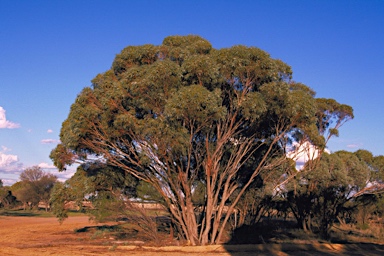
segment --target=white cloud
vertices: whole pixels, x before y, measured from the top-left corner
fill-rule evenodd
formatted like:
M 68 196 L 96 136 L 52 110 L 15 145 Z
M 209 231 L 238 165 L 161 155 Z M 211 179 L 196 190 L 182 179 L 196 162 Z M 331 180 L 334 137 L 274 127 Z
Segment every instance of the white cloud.
M 356 144 L 349 144 L 348 143 L 347 148 L 357 148 L 360 146 Z
M 53 130 L 52 129 L 48 129 L 47 132 L 48 133 L 53 133 Z
M 3 153 L 5 152 L 0 152 L 0 173 L 14 173 L 16 174 L 20 172 L 22 168 L 22 164 L 19 162 L 18 157 L 17 155 L 7 154 Z
M 18 159 L 17 155 L 8 155 L 1 152 L 0 153 L 0 167 L 11 165 L 13 163 L 17 162 L 18 160 Z
M 6 152 L 12 150 L 10 149 L 5 146 L 1 146 L 2 150 L 2 152 Z
M 56 144 L 60 143 L 60 140 L 50 139 L 45 139 L 41 140 L 41 143 L 44 144 Z
M 0 106 L 0 129 L 2 128 L 6 128 L 10 129 L 19 128 L 20 126 L 19 124 L 6 120 L 6 112 L 4 108 Z
M 1 179 L 3 183 L 4 186 L 10 186 L 17 182 L 17 180 L 15 179 Z
M 68 170 L 62 172 L 58 172 L 55 174 L 58 178 L 59 181 L 63 182 L 69 179 L 73 176 L 76 171 L 77 170 L 70 170 L 66 169 Z
M 307 161 L 316 159 L 319 155 L 319 149 L 317 148 L 313 145 L 308 142 L 305 142 L 301 144 L 295 142 L 294 146 L 293 150 L 292 150 L 287 153 L 287 157 L 290 158 L 295 161 L 297 165 L 297 169 L 302 169 L 304 165 Z M 329 150 L 325 149 L 325 152 L 330 153 Z
M 56 169 L 56 167 L 54 165 L 43 162 L 37 165 L 39 166 L 39 167 L 43 169 Z
M 76 164 L 66 169 L 66 171 L 59 171 L 56 166 L 55 166 L 52 164 L 41 162 L 38 166 L 43 169 L 47 172 L 56 176 L 60 182 L 64 182 L 73 176 L 76 171 L 77 167 L 77 165 Z
M 50 165 L 46 163 L 42 163 L 38 165 L 43 169 L 47 169 L 44 167 L 51 167 L 49 171 L 48 169 L 48 172 L 56 176 L 60 182 L 64 182 L 73 176 L 76 171 L 76 166 L 72 166 L 66 169 L 66 171 L 58 171 L 58 169 L 52 165 Z

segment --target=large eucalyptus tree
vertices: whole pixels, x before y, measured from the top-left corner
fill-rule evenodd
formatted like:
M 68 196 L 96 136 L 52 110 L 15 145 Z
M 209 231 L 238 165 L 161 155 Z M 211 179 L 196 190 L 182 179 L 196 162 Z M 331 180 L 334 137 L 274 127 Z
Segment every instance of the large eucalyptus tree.
M 214 244 L 220 242 L 231 212 L 245 191 L 260 173 L 272 170 L 286 160 L 285 153 L 286 145 L 297 139 L 304 137 L 316 144 L 324 145 L 325 141 L 319 132 L 319 106 L 311 89 L 304 85 L 293 81 L 291 68 L 281 61 L 271 58 L 269 54 L 255 47 L 238 46 L 215 50 L 208 41 L 198 36 L 171 36 L 164 39 L 162 45 L 129 46 L 116 56 L 111 69 L 94 77 L 91 87 L 84 88 L 73 103 L 68 117 L 63 123 L 61 133 L 61 143 L 51 154 L 56 166 L 63 170 L 66 166 L 74 162 L 101 161 L 119 168 L 152 185 L 163 198 L 163 202 L 183 236 L 193 245 Z M 198 184 L 204 184 L 204 197 L 200 214 L 196 216 L 192 193 Z

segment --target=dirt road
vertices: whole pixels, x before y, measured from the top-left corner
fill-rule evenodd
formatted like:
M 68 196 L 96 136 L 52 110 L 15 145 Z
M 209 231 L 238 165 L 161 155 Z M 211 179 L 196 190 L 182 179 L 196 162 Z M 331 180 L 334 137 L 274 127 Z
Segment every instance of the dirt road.
M 88 217 L 84 216 L 78 217 L 70 217 L 60 225 L 56 218 L 27 217 L 16 217 L 0 216 L 0 255 L 100 255 L 138 255 L 142 256 L 151 255 L 165 255 L 169 256 L 186 254 L 199 255 L 206 251 L 208 253 L 204 255 L 231 255 L 226 250 L 219 246 L 210 248 L 211 252 L 197 247 L 176 247 L 168 248 L 163 250 L 159 248 L 145 247 L 137 245 L 127 245 L 119 244 L 107 237 L 99 237 L 93 238 L 89 232 L 74 232 L 77 230 L 87 228 L 89 229 L 98 225 L 87 221 Z M 104 223 L 99 225 L 106 225 Z

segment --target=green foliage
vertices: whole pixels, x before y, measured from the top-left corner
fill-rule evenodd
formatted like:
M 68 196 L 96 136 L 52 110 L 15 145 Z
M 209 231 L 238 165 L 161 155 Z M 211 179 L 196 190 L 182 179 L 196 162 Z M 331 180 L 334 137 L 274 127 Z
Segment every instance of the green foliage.
M 182 120 L 191 124 L 192 127 L 208 126 L 214 122 L 223 118 L 224 118 L 226 110 L 221 104 L 220 91 L 216 90 L 212 92 L 208 91 L 206 88 L 199 85 L 190 85 L 192 86 L 185 87 L 181 89 L 167 102 L 165 114 L 171 119 Z
M 57 217 L 60 223 L 62 223 L 67 217 L 68 219 L 68 209 L 65 208 L 65 204 L 69 201 L 67 201 L 69 196 L 68 197 L 67 191 L 65 187 L 65 183 L 57 182 L 53 187 L 50 199 L 52 209 L 52 213 Z
M 358 158 L 356 154 L 344 151 L 339 151 L 332 154 L 323 153 L 320 161 L 313 170 L 308 171 L 308 167 L 312 165 L 308 161 L 303 171 L 298 174 L 296 180 L 289 184 L 288 201 L 299 224 L 304 229 L 314 230 L 315 227 L 324 239 L 328 239 L 330 229 L 337 218 L 347 209 L 352 209 L 357 204 L 347 204 L 352 198 L 353 194 L 358 192 L 364 188 L 369 180 L 370 170 L 366 163 Z
M 316 99 L 318 112 L 317 110 L 316 115 L 318 119 L 317 126 L 321 135 L 325 136 L 326 142 L 333 136 L 338 136 L 338 130 L 343 124 L 349 120 L 354 118 L 353 111 L 352 107 L 347 105 L 338 103 L 336 100 L 332 99 L 320 98 Z M 331 126 L 334 122 L 334 126 L 332 128 Z
M 147 182 L 141 181 L 139 181 L 137 188 L 136 186 L 136 191 L 137 197 L 145 201 L 153 202 L 164 203 L 164 201 L 162 197 L 158 192 L 152 185 Z
M 153 63 L 157 59 L 157 55 L 158 51 L 157 47 L 152 45 L 144 45 L 142 46 L 131 46 L 127 47 L 118 55 L 116 57 L 112 65 L 112 68 L 115 74 L 119 74 L 124 72 L 132 66 L 137 65 L 148 65 Z
M 375 156 L 373 160 L 373 164 L 372 165 L 374 173 L 375 171 L 374 177 L 375 175 L 376 179 L 382 182 L 384 182 L 384 156 L 380 155 L 381 156 Z
M 195 182 L 197 183 L 194 187 L 193 193 L 192 196 L 192 200 L 194 204 L 194 205 L 198 206 L 202 206 L 205 204 L 206 186 L 207 185 L 200 181 Z
M 71 164 L 73 160 L 73 156 L 74 156 L 70 151 L 61 144 L 59 144 L 55 149 L 51 151 L 50 156 L 50 158 L 54 161 L 54 165 L 60 170 L 65 170 L 65 166 Z

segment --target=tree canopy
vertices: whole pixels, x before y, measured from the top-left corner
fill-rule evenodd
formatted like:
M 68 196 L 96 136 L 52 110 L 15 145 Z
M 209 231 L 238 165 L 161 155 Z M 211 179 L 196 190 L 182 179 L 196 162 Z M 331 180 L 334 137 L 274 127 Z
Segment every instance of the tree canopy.
M 51 152 L 51 158 L 60 170 L 75 162 L 86 164 L 98 161 L 122 170 L 147 183 L 157 190 L 180 233 L 192 244 L 219 243 L 230 214 L 242 196 L 258 175 L 274 170 L 287 161 L 286 148 L 294 142 L 306 140 L 323 150 L 329 137 L 338 134 L 338 128 L 353 116 L 352 108 L 330 99 L 316 99 L 313 89 L 292 80 L 292 68 L 280 60 L 271 58 L 269 54 L 255 47 L 237 46 L 215 50 L 208 41 L 198 36 L 171 36 L 164 39 L 162 45 L 129 46 L 116 56 L 110 70 L 96 76 L 92 81 L 92 86 L 82 90 L 71 107 L 68 117 L 63 123 L 60 135 L 61 143 Z M 199 215 L 194 214 L 196 201 L 201 205 Z M 196 199 L 196 189 L 203 195 Z
M 365 162 L 361 161 L 354 153 L 343 151 L 339 151 L 331 154 L 324 153 L 313 170 L 312 165 L 309 160 L 304 167 L 304 169 L 297 174 L 296 179 L 292 180 L 286 187 L 288 193 L 285 197 L 300 227 L 307 231 L 313 229 L 313 227 L 317 228 L 322 237 L 328 239 L 330 229 L 337 218 L 344 209 L 346 203 L 353 198 L 354 194 L 362 190 L 367 184 L 370 178 L 371 172 Z
M 18 200 L 24 203 L 24 209 L 28 204 L 30 208 L 38 206 L 39 202 L 45 203 L 46 210 L 48 210 L 50 198 L 51 191 L 53 187 L 57 181 L 57 177 L 52 174 L 44 172 L 41 168 L 37 166 L 33 166 L 24 170 L 20 175 L 20 181 L 12 185 L 11 189 L 14 194 Z

